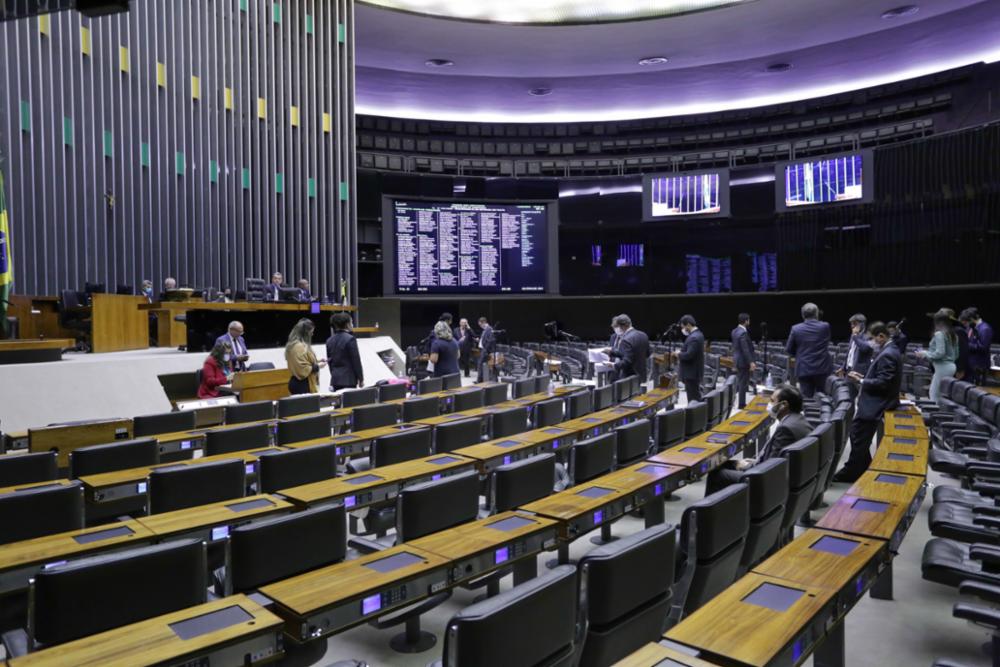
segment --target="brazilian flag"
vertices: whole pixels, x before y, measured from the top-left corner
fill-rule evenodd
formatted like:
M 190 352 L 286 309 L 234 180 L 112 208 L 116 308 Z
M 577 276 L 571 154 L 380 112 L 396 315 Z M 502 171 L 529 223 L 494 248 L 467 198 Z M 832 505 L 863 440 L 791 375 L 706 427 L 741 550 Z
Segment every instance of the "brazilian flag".
M 5 199 L 3 174 L 0 170 L 0 334 L 0 338 L 6 338 L 8 334 L 8 326 L 6 314 L 8 306 L 8 300 L 13 280 L 13 271 L 12 250 L 8 222 L 8 216 Z

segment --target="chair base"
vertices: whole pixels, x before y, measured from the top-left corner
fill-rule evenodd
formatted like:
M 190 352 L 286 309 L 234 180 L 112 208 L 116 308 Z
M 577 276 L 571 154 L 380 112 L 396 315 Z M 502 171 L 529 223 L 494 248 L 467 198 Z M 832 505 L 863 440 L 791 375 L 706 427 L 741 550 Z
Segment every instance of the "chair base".
M 611 524 L 605 524 L 601 526 L 601 531 L 599 536 L 590 537 L 590 542 L 595 545 L 600 546 L 617 540 L 618 538 L 614 536 L 611 531 Z
M 420 629 L 420 616 L 407 620 L 405 626 L 405 631 L 394 636 L 389 643 L 390 647 L 397 652 L 410 654 L 424 652 L 435 646 L 437 639 L 435 635 Z

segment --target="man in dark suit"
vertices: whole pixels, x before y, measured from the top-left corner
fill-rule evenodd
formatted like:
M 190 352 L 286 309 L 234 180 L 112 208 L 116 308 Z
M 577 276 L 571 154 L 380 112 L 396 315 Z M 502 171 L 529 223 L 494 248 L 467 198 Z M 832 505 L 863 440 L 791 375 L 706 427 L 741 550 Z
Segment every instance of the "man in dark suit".
M 216 346 L 224 343 L 229 345 L 231 349 L 228 372 L 245 371 L 247 367 L 248 355 L 248 349 L 244 337 L 244 328 L 241 322 L 237 321 L 232 321 L 229 325 L 227 334 L 224 334 L 216 339 Z
M 967 327 L 968 349 L 968 366 L 973 376 L 967 379 L 979 385 L 984 385 L 991 365 L 990 350 L 993 339 L 993 328 L 984 321 L 975 307 L 968 307 L 960 314 L 959 319 L 963 326 Z
M 772 394 L 768 409 L 769 414 L 777 421 L 777 427 L 756 458 L 749 458 L 738 460 L 732 460 L 709 474 L 706 481 L 706 496 L 729 485 L 741 482 L 745 471 L 762 462 L 774 457 L 781 456 L 784 449 L 809 435 L 813 428 L 801 413 L 803 403 L 801 393 L 790 385 L 785 384 L 777 388 Z
M 682 331 L 686 337 L 682 349 L 677 355 L 679 362 L 679 379 L 684 384 L 688 403 L 701 400 L 701 384 L 704 374 L 705 337 L 698 327 L 695 318 L 690 315 L 683 315 L 679 321 Z
M 645 383 L 647 376 L 647 364 L 649 353 L 649 339 L 645 333 L 632 327 L 632 323 L 630 317 L 624 313 L 615 317 L 612 322 L 617 337 L 616 344 L 606 352 L 614 361 L 615 374 L 617 379 L 625 378 L 634 375 L 639 378 L 640 383 Z
M 280 292 L 283 280 L 283 275 L 279 272 L 274 272 L 271 277 L 271 282 L 264 287 L 265 300 L 268 301 L 276 302 L 280 301 Z
M 901 354 L 905 358 L 906 353 L 909 342 L 909 338 L 902 329 L 903 320 L 899 322 L 891 321 L 887 323 L 887 327 L 890 333 L 891 338 L 899 350 Z
M 898 348 L 892 340 L 887 327 L 882 322 L 874 322 L 868 331 L 878 351 L 865 376 L 852 372 L 851 377 L 860 383 L 856 412 L 850 428 L 851 451 L 845 466 L 834 476 L 833 481 L 853 483 L 866 471 L 871 462 L 870 445 L 886 410 L 895 408 L 898 404 L 902 374 L 902 358 Z
M 339 312 L 331 315 L 331 325 L 333 332 L 326 342 L 328 365 L 331 375 L 330 387 L 331 391 L 360 387 L 364 385 L 363 372 L 357 340 L 351 332 L 353 323 L 350 314 Z
M 753 344 L 748 331 L 750 323 L 750 316 L 746 313 L 739 313 L 738 318 L 738 326 L 732 330 L 731 334 L 733 362 L 737 377 L 738 407 L 742 409 L 746 406 L 746 395 L 748 391 L 751 372 L 756 369 Z
M 874 351 L 867 337 L 867 320 L 863 314 L 858 313 L 852 316 L 849 321 L 851 332 L 849 348 L 844 362 L 837 372 L 837 376 L 850 378 L 853 371 L 863 377 L 866 373 L 871 362 Z M 852 392 L 852 396 L 856 396 L 858 389 L 858 385 L 852 382 L 849 386 Z
M 303 278 L 299 280 L 297 284 L 298 292 L 298 300 L 303 303 L 307 303 L 313 300 L 312 298 L 309 281 Z
M 819 320 L 819 307 L 813 303 L 806 303 L 801 310 L 803 321 L 793 326 L 786 344 L 786 353 L 795 358 L 795 371 L 803 397 L 810 398 L 814 396 L 816 389 L 823 386 L 826 379 L 832 372 L 832 363 L 828 349 L 830 341 L 830 324 Z
M 460 354 L 459 361 L 460 367 L 465 377 L 469 377 L 470 373 L 472 352 L 476 339 L 466 318 L 461 318 L 459 325 L 453 331 L 453 337 L 458 342 Z
M 479 344 L 480 350 L 480 357 L 479 361 L 477 382 L 493 381 L 493 373 L 496 366 L 490 366 L 491 357 L 496 351 L 496 341 L 493 329 L 485 317 L 479 317 L 478 324 L 482 331 Z

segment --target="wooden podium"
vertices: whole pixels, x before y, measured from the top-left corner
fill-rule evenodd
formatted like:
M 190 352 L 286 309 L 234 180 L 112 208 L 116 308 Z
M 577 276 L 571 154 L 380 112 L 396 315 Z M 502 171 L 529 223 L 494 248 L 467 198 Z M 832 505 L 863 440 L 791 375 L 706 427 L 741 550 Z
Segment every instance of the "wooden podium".
M 239 372 L 234 375 L 232 382 L 232 388 L 234 392 L 238 393 L 240 402 L 251 402 L 265 400 L 276 400 L 290 395 L 288 385 L 291 375 L 289 369 L 273 369 Z

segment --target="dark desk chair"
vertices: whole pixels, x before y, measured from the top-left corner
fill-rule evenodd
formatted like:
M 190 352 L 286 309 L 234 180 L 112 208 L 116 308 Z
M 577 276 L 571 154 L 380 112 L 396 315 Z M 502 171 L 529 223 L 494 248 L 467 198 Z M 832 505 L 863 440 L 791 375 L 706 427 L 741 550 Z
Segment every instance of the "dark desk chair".
M 443 389 L 454 389 L 462 386 L 462 379 L 461 372 L 447 375 L 441 377 Z
M 675 446 L 681 443 L 686 439 L 685 435 L 686 431 L 686 411 L 682 408 L 675 408 L 656 415 L 657 423 L 656 431 L 657 435 L 657 449 L 661 451 Z
M 742 474 L 741 482 L 747 485 L 749 490 L 749 528 L 740 564 L 741 572 L 746 572 L 772 551 L 778 541 L 785 508 L 788 498 L 788 462 L 785 458 L 775 457 L 757 464 Z
M 967 581 L 980 582 L 1000 587 L 1000 546 L 985 544 L 971 544 L 955 540 L 935 537 L 929 540 L 924 547 L 921 566 L 923 579 L 948 586 L 957 587 Z
M 83 484 L 75 481 L 66 486 L 44 487 L 32 488 L 0 495 L 0 544 L 6 544 L 57 533 L 80 529 L 84 527 L 84 507 Z
M 251 422 L 271 420 L 275 418 L 275 405 L 273 401 L 268 400 L 245 403 L 226 405 L 224 408 L 224 423 L 228 425 Z
M 58 472 L 57 453 L 53 451 L 15 455 L 0 456 L 0 487 L 6 487 L 54 480 L 58 478 Z
M 584 390 L 570 395 L 568 399 L 568 419 L 575 419 L 586 415 L 593 411 L 593 398 L 591 390 Z
M 503 438 L 523 432 L 528 429 L 527 421 L 528 417 L 528 411 L 527 407 L 516 407 L 495 412 L 492 414 L 491 427 L 491 438 Z
M 401 383 L 388 383 L 390 384 L 377 385 L 378 401 L 383 402 L 405 399 L 408 392 L 408 388 L 407 384 Z
M 555 475 L 555 455 L 550 453 L 532 457 L 519 461 L 499 466 L 493 471 L 490 477 L 488 511 L 492 514 L 508 511 L 552 494 Z
M 329 415 L 323 413 L 312 416 L 298 417 L 277 422 L 276 445 L 283 445 L 310 440 L 331 437 L 331 423 Z
M 470 419 L 458 420 L 436 426 L 434 430 L 434 452 L 439 453 L 448 453 L 460 448 L 481 443 L 482 425 L 481 419 L 475 418 Z
M 286 418 L 306 414 L 316 413 L 320 411 L 321 407 L 319 395 L 314 394 L 298 395 L 282 398 L 277 401 L 278 413 L 279 418 Z
M 485 393 L 481 388 L 464 391 L 453 396 L 452 407 L 452 411 L 457 412 L 479 408 L 484 406 Z
M 426 378 L 418 381 L 416 394 L 420 395 L 443 391 L 443 382 L 441 377 L 433 377 L 431 378 Z
M 831 482 L 834 471 L 836 446 L 835 441 L 835 432 L 832 423 L 822 423 L 812 430 L 809 435 L 816 438 L 819 443 L 819 460 L 817 484 L 810 509 L 819 509 L 824 507 L 823 498 L 825 492 Z M 811 526 L 808 513 L 806 517 L 807 521 Z
M 484 405 L 489 406 L 504 402 L 508 399 L 508 386 L 505 382 L 499 384 L 491 385 L 484 388 Z
M 558 398 L 540 402 L 535 404 L 533 410 L 533 428 L 541 428 L 555 425 L 563 421 L 564 403 L 563 399 Z
M 245 466 L 243 460 L 235 459 L 210 463 L 155 469 L 150 472 L 148 479 L 148 514 L 153 515 L 221 501 L 243 497 L 245 493 Z
M 436 397 L 426 397 L 422 398 L 410 398 L 402 402 L 402 423 L 408 423 L 422 419 L 427 419 L 440 416 L 440 400 Z
M 737 377 L 731 374 L 726 380 L 723 386 L 721 395 L 722 401 L 720 422 L 726 420 L 731 413 L 732 406 L 736 404 L 736 385 Z
M 614 398 L 614 389 L 612 385 L 608 385 L 594 389 L 593 394 L 594 410 L 596 411 L 605 409 L 612 406 L 615 403 Z
M 378 387 L 373 386 L 371 387 L 347 390 L 343 391 L 340 395 L 341 399 L 340 407 L 355 407 L 373 404 L 379 401 L 379 393 L 380 391 Z
M 617 447 L 617 433 L 612 432 L 575 443 L 570 450 L 569 461 L 569 475 L 574 484 L 581 484 L 613 470 Z
M 629 424 L 618 427 L 613 430 L 617 434 L 616 467 L 621 468 L 646 458 L 649 454 L 651 446 L 651 422 L 647 419 L 641 419 Z
M 746 484 L 735 484 L 692 504 L 685 509 L 682 517 L 678 566 L 680 576 L 674 597 L 670 617 L 673 623 L 694 611 L 734 582 L 738 573 L 749 527 L 749 492 Z
M 706 410 L 707 420 L 706 430 L 713 428 L 721 422 L 722 418 L 721 412 L 722 410 L 722 390 L 716 389 L 707 393 L 703 399 L 707 406 Z
M 64 643 L 203 603 L 207 601 L 207 564 L 205 543 L 197 540 L 183 540 L 85 559 L 42 569 L 34 575 L 30 585 L 27 630 L 16 630 L 2 635 L 8 657 L 20 656 L 44 648 Z
M 158 442 L 153 438 L 144 438 L 79 448 L 69 453 L 69 478 L 76 479 L 80 477 L 133 468 L 157 465 L 160 459 Z
M 690 439 L 706 431 L 707 430 L 708 404 L 700 400 L 687 404 L 684 409 L 685 413 L 685 438 Z
M 492 598 L 465 608 L 450 619 L 444 633 L 445 641 L 441 662 L 433 663 L 437 667 L 464 667 L 468 665 L 479 667 L 569 667 L 574 664 L 582 639 L 582 630 L 585 626 L 586 605 L 578 605 L 576 567 L 564 565 Z
M 372 442 L 369 449 L 369 457 L 360 457 L 352 459 L 348 465 L 349 472 L 356 472 L 426 457 L 432 453 L 432 428 L 412 428 L 396 433 L 375 438 Z
M 512 393 L 512 398 L 517 399 L 535 393 L 536 383 L 536 379 L 533 377 L 529 377 L 513 381 L 511 389 Z
M 271 451 L 261 454 L 258 458 L 258 487 L 261 493 L 276 493 L 282 490 L 335 477 L 337 469 L 336 445 L 331 444 L 280 451 Z
M 535 393 L 544 393 L 548 391 L 551 381 L 551 375 L 546 374 L 536 376 L 535 381 Z
M 161 434 L 192 430 L 196 428 L 196 413 L 192 411 L 179 411 L 149 415 L 138 416 L 133 419 L 133 434 L 136 438 Z
M 74 332 L 78 347 L 89 352 L 92 327 L 92 320 L 86 295 L 72 290 L 62 290 L 58 307 L 58 317 L 60 326 Z
M 676 532 L 673 526 L 661 524 L 621 539 L 614 544 L 599 547 L 589 552 L 578 562 L 581 596 L 587 600 L 587 632 L 579 662 L 580 667 L 598 667 L 615 663 L 644 645 L 661 637 L 668 614 L 674 581 L 674 564 L 676 557 Z
M 394 404 L 373 404 L 354 408 L 351 414 L 351 431 L 355 432 L 392 425 L 396 423 L 399 412 L 398 407 Z
M 792 539 L 794 526 L 808 511 L 813 501 L 818 480 L 819 462 L 819 441 L 814 437 L 808 436 L 783 449 L 782 456 L 789 461 L 789 494 L 781 527 L 778 546 L 782 546 Z
M 272 426 L 268 424 L 254 424 L 246 426 L 206 431 L 204 452 L 205 457 L 266 447 L 270 446 Z
M 247 365 L 247 371 L 271 370 L 275 369 L 275 365 L 271 362 L 254 362 Z
M 632 394 L 632 381 L 631 376 L 629 377 L 620 379 L 615 381 L 611 386 L 613 390 L 613 399 L 615 404 L 628 400 Z

